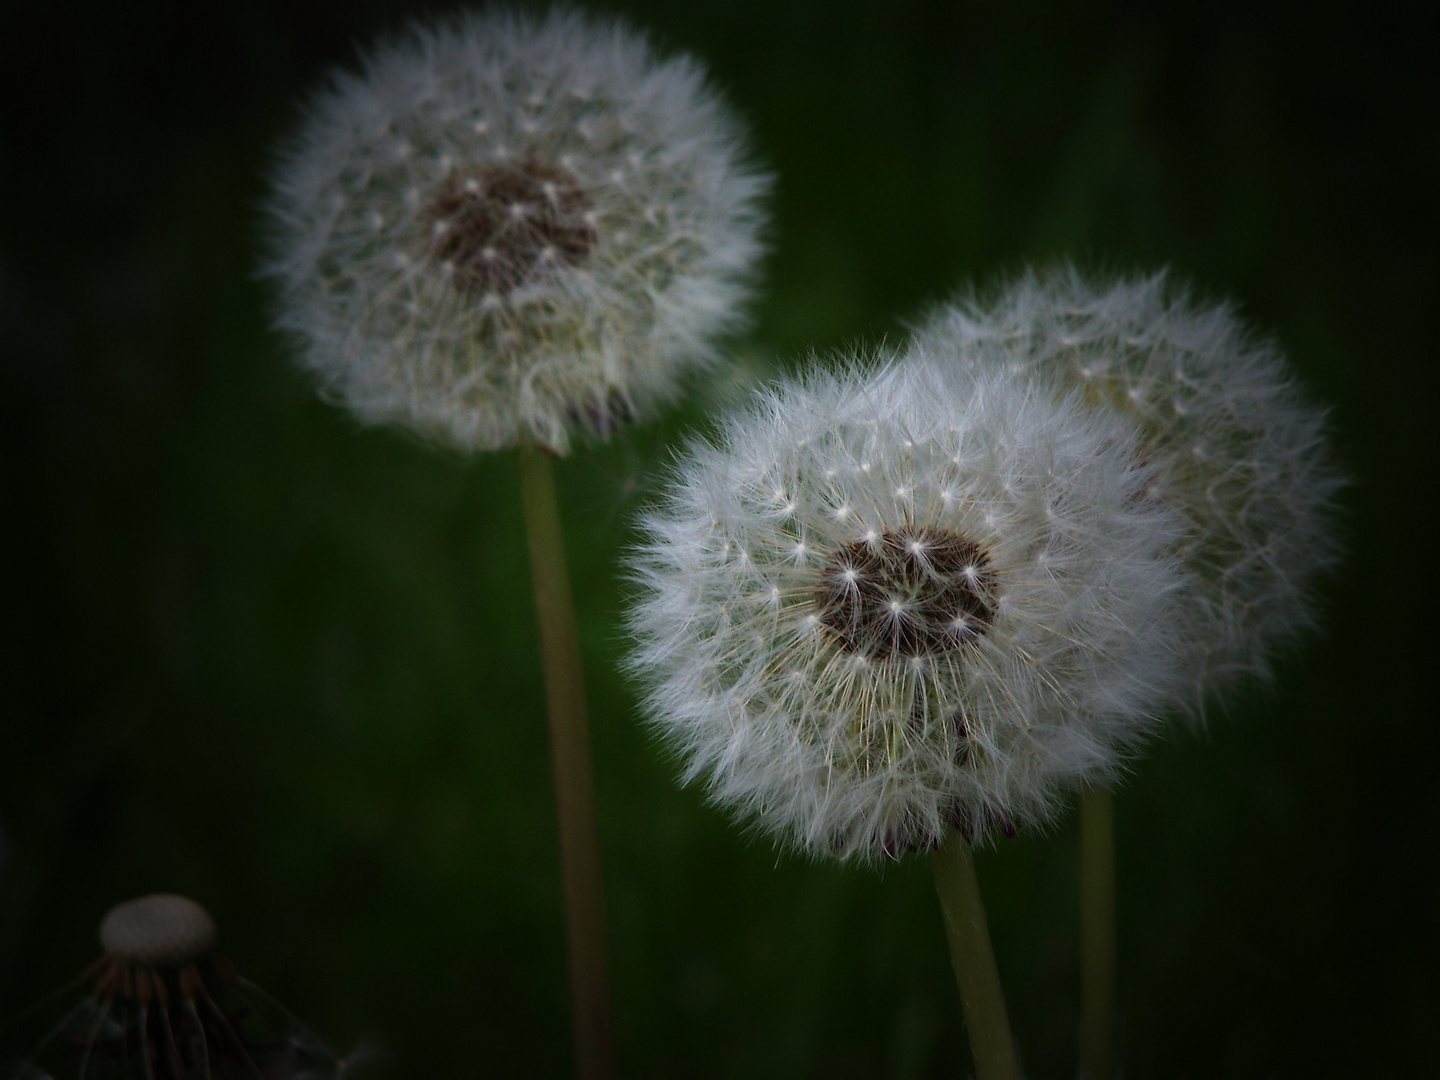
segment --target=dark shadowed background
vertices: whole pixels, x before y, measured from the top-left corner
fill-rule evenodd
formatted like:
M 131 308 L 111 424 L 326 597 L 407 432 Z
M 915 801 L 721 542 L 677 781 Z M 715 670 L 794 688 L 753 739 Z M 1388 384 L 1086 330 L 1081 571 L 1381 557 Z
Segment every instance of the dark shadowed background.
M 320 404 L 267 324 L 267 289 L 255 280 L 260 200 L 273 144 L 322 70 L 424 9 L 364 0 L 265 3 L 12 4 L 0 11 L 0 350 L 4 640 L 0 657 L 0 1018 L 74 977 L 96 954 L 95 923 L 109 904 L 145 891 L 184 891 L 214 911 L 230 958 L 342 1049 L 372 1037 L 389 1051 L 377 1077 L 566 1076 L 569 1052 L 557 861 L 536 644 L 512 454 L 457 460 Z M 1401 10 L 1355 15 L 1332 5 L 1167 8 L 935 3 L 846 6 L 818 0 L 634 3 L 614 7 L 709 64 L 779 176 L 766 290 L 740 351 L 755 364 L 800 365 L 809 349 L 885 339 L 956 286 L 1065 256 L 1113 271 L 1169 265 L 1278 335 L 1314 397 L 1332 406 L 1337 446 L 1355 481 L 1345 497 L 1350 559 L 1326 588 L 1325 629 L 1281 665 L 1278 683 L 1197 737 L 1178 728 L 1138 763 L 1118 798 L 1122 1043 L 1128 1078 L 1432 1076 L 1440 1050 L 1439 727 L 1435 721 L 1436 220 L 1434 51 Z M 927 862 L 913 857 L 874 873 L 782 858 L 708 809 L 636 722 L 635 692 L 617 672 L 623 598 L 615 569 L 638 497 L 701 408 L 697 405 L 559 466 L 593 713 L 621 1067 L 628 1077 L 945 1077 L 969 1066 Z M 1074 818 L 1053 835 L 1009 841 L 979 859 L 1002 974 L 1029 1076 L 1073 1077 L 1078 1007 Z

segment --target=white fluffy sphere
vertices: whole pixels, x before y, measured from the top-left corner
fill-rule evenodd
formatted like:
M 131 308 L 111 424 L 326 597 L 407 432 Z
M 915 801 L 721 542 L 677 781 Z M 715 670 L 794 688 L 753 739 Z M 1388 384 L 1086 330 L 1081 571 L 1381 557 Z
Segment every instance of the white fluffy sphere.
M 1159 704 L 1173 691 L 1181 576 L 1173 554 L 1180 528 L 1171 510 L 1145 494 L 1153 479 L 1123 432 L 1096 423 L 1079 400 L 1060 399 L 1002 370 L 985 374 L 962 390 L 922 348 L 871 373 L 859 365 L 778 385 L 725 425 L 716 442 L 695 444 L 680 464 L 660 506 L 645 519 L 646 541 L 631 560 L 640 593 L 628 620 L 638 643 L 631 666 L 647 682 L 646 707 L 652 722 L 717 802 L 751 816 L 764 830 L 814 854 L 866 858 L 935 843 L 953 826 L 975 838 L 1051 819 L 1066 789 L 1112 777 L 1124 748 L 1144 735 Z
M 1224 697 L 1251 678 L 1268 676 L 1273 652 L 1312 625 L 1315 581 L 1339 556 L 1333 497 L 1344 481 L 1327 448 L 1325 414 L 1302 395 L 1277 348 L 1245 328 L 1230 305 L 1198 305 L 1160 274 L 1136 280 L 1095 283 L 1068 269 L 1048 276 L 1024 275 L 989 301 L 972 300 L 937 310 L 917 333 L 921 346 L 953 358 L 952 369 L 966 378 L 998 368 L 1047 381 L 1060 393 L 1080 393 L 1095 409 L 1136 429 L 1142 456 L 1156 468 L 1153 493 L 1181 514 L 1187 527 L 1181 554 L 1195 583 L 1187 626 L 1184 691 L 1176 703 L 1200 717 L 1207 698 Z
M 715 336 L 736 326 L 758 254 L 765 176 L 746 164 L 740 127 L 690 57 L 657 58 L 642 36 L 622 25 L 561 11 L 539 18 L 504 11 L 473 14 L 419 28 L 374 50 L 360 74 L 337 73 L 312 101 L 276 172 L 268 212 L 272 227 L 266 272 L 280 287 L 277 324 L 298 340 L 302 360 L 326 395 L 368 422 L 398 422 L 463 450 L 495 449 L 531 440 L 563 454 L 575 432 L 600 436 L 676 394 L 686 373 L 713 361 Z

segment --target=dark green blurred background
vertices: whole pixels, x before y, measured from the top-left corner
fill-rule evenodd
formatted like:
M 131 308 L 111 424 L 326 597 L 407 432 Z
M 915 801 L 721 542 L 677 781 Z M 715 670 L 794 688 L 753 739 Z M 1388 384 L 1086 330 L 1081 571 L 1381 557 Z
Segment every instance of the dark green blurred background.
M 321 405 L 266 324 L 267 290 L 253 278 L 266 164 L 305 87 L 418 9 L 366 0 L 266 3 L 7 4 L 0 15 L 0 311 L 5 639 L 0 651 L 0 1017 L 73 977 L 97 952 L 93 926 L 109 904 L 143 891 L 180 890 L 210 906 L 236 963 L 340 1046 L 374 1036 L 391 1052 L 377 1076 L 566 1076 L 569 1056 L 558 875 L 534 626 L 511 454 L 458 461 Z M 791 367 L 811 348 L 900 337 L 903 322 L 959 284 L 1064 256 L 1116 271 L 1169 264 L 1279 336 L 1314 396 L 1333 406 L 1337 445 L 1356 482 L 1346 495 L 1350 561 L 1326 590 L 1325 631 L 1282 665 L 1277 686 L 1198 737 L 1179 730 L 1138 763 L 1118 802 L 1124 1059 L 1128 1078 L 1434 1076 L 1440 1059 L 1435 691 L 1436 201 L 1434 51 L 1401 10 L 1358 15 L 1329 6 L 1126 8 L 898 3 L 874 10 L 813 1 L 636 2 L 617 8 L 710 64 L 779 176 L 766 290 L 744 354 Z M 623 645 L 615 567 L 635 504 L 666 452 L 702 415 L 693 408 L 559 467 L 592 700 L 621 1066 L 630 1077 L 942 1077 L 968 1066 L 926 860 L 915 857 L 873 873 L 781 858 L 674 785 L 674 768 L 635 721 L 635 692 L 615 671 Z M 1031 1077 L 1073 1076 L 1077 1018 L 1076 842 L 1073 821 L 1052 836 L 1007 842 L 979 861 L 1013 1019 Z

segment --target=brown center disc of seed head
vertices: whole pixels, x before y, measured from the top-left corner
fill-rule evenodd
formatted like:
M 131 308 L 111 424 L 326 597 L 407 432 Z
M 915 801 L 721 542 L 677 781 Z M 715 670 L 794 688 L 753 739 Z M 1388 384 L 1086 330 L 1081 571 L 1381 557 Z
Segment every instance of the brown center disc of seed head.
M 430 260 L 445 271 L 456 289 L 470 295 L 503 295 L 538 277 L 580 263 L 598 240 L 590 212 L 591 199 L 574 176 L 563 168 L 534 159 L 521 163 L 495 163 L 453 173 L 431 200 L 424 215 Z
M 200 961 L 216 948 L 217 932 L 213 919 L 201 905 L 185 897 L 172 894 L 153 894 L 117 905 L 104 916 L 99 929 L 101 947 L 110 959 L 152 968 L 182 967 Z
M 994 618 L 995 579 L 986 555 L 977 544 L 949 530 L 907 527 L 881 533 L 877 541 L 855 541 L 833 551 L 821 575 L 817 598 L 819 619 L 848 651 L 878 660 L 935 655 L 972 643 L 988 630 Z

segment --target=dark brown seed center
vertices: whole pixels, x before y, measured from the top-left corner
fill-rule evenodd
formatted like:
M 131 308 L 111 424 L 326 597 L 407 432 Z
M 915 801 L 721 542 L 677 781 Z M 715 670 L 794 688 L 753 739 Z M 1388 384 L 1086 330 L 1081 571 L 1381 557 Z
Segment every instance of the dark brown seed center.
M 574 176 L 563 168 L 533 159 L 525 162 L 490 164 L 452 174 L 432 199 L 424 215 L 430 260 L 448 274 L 456 290 L 472 295 L 505 294 L 534 279 L 580 262 L 596 243 L 597 235 L 590 212 L 591 199 Z
M 995 578 L 985 554 L 977 544 L 946 529 L 908 528 L 882 532 L 877 542 L 857 541 L 835 549 L 822 573 L 816 601 L 820 620 L 847 650 L 879 660 L 936 655 L 974 642 L 991 627 L 995 610 Z

